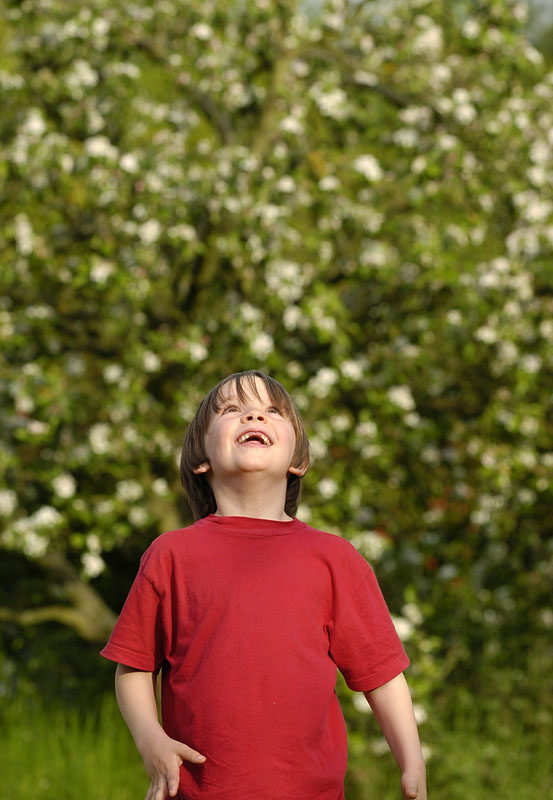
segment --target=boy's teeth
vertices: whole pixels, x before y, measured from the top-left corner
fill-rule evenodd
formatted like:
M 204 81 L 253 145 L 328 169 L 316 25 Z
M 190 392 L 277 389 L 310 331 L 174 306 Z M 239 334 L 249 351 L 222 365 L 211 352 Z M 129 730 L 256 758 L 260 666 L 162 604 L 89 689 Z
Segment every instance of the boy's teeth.
M 270 446 L 271 442 L 269 438 L 264 434 L 262 433 L 245 433 L 238 439 L 238 443 L 243 443 L 251 439 L 255 438 L 259 438 L 265 445 Z

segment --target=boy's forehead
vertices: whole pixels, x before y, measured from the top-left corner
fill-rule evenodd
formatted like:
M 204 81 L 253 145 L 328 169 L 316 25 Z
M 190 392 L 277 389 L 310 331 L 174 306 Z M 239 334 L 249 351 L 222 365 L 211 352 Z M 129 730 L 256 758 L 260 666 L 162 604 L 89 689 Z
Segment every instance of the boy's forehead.
M 259 378 L 255 376 L 254 380 L 242 380 L 238 388 L 234 380 L 228 382 L 221 387 L 219 394 L 219 401 L 240 400 L 245 397 L 249 399 L 262 399 L 260 400 L 271 399 L 270 395 L 263 381 Z

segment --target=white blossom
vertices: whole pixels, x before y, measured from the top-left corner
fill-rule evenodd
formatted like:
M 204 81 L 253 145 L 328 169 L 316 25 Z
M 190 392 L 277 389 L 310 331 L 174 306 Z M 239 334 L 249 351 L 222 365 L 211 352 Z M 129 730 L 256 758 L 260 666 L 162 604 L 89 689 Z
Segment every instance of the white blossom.
M 540 369 L 542 365 L 542 360 L 539 355 L 535 354 L 530 354 L 524 356 L 521 360 L 520 364 L 522 369 L 526 372 L 532 374 L 537 373 Z
M 540 188 L 546 185 L 549 179 L 548 171 L 541 165 L 534 165 L 527 170 L 527 176 L 530 182 L 535 186 Z
M 498 350 L 498 356 L 501 362 L 508 364 L 514 364 L 518 359 L 519 355 L 519 351 L 513 341 L 505 340 L 500 342 Z
M 415 407 L 415 402 L 410 389 L 409 385 L 397 385 L 390 388 L 387 394 L 389 399 L 393 404 L 406 411 L 412 411 Z
M 376 437 L 378 432 L 378 428 L 375 422 L 371 420 L 366 420 L 359 423 L 356 427 L 356 431 L 359 435 L 363 437 L 372 438 Z
M 66 153 L 62 153 L 59 157 L 59 163 L 61 168 L 63 172 L 68 173 L 72 173 L 74 166 L 74 159 L 70 154 Z
M 356 360 L 351 359 L 347 359 L 343 361 L 340 368 L 343 375 L 348 378 L 355 381 L 359 380 L 363 375 L 363 368 L 360 362 Z
M 261 311 L 247 302 L 240 303 L 239 309 L 240 315 L 243 321 L 247 323 L 255 323 L 261 320 L 263 315 Z
M 81 563 L 85 577 L 92 579 L 100 575 L 104 570 L 106 565 L 104 561 L 98 553 L 86 552 L 81 557 Z
M 426 106 L 409 106 L 399 111 L 398 116 L 406 125 L 413 126 L 419 126 L 423 128 L 427 128 L 431 121 L 432 117 L 432 113 L 430 108 Z
M 286 175 L 279 179 L 276 185 L 277 190 L 284 193 L 293 193 L 296 189 L 296 184 L 294 180 L 291 176 Z
M 148 515 L 146 511 L 142 507 L 138 506 L 130 509 L 129 513 L 128 518 L 132 525 L 139 527 L 144 526 L 148 521 Z
M 144 245 L 148 245 L 152 244 L 158 240 L 163 230 L 161 223 L 157 220 L 152 218 L 142 224 L 138 228 L 138 235 Z
M 141 484 L 133 480 L 122 480 L 117 482 L 116 487 L 116 498 L 122 502 L 134 502 L 143 496 L 143 489 Z
M 384 737 L 379 737 L 379 738 L 371 740 L 370 745 L 371 752 L 375 755 L 379 756 L 383 756 L 389 752 L 389 745 Z
M 371 706 L 362 692 L 355 692 L 352 697 L 352 702 L 356 710 L 361 713 L 366 714 L 371 713 Z
M 330 389 L 338 379 L 338 375 L 336 371 L 329 367 L 322 367 L 317 372 L 308 382 L 308 387 L 317 397 L 322 398 L 326 397 Z
M 429 22 L 423 22 L 426 29 L 415 38 L 412 45 L 414 53 L 427 56 L 430 58 L 436 58 L 442 53 L 443 47 L 443 32 L 441 27 L 431 22 L 428 18 L 423 18 Z M 417 20 L 422 20 L 422 17 L 418 17 Z
M 532 417 L 526 416 L 521 420 L 519 428 L 521 433 L 525 436 L 531 437 L 536 435 L 539 431 L 540 427 L 538 420 Z
M 354 80 L 358 83 L 362 85 L 370 86 L 374 86 L 378 85 L 378 78 L 376 74 L 372 73 L 363 70 L 359 70 L 354 73 Z
M 318 491 L 323 497 L 328 499 L 332 497 L 336 494 L 338 490 L 338 486 L 336 482 L 331 478 L 328 477 L 321 480 L 318 485 Z
M 168 482 L 163 478 L 156 478 L 152 483 L 152 490 L 157 494 L 161 496 L 166 496 L 170 493 L 170 488 Z
M 413 623 L 409 620 L 404 617 L 400 617 L 392 615 L 392 620 L 399 638 L 403 641 L 406 641 L 410 639 L 415 629 Z
M 304 315 L 300 308 L 296 305 L 287 305 L 284 311 L 282 320 L 285 328 L 288 330 L 296 330 L 304 320 Z
M 97 71 L 92 68 L 88 62 L 82 59 L 76 59 L 72 65 L 72 69 L 66 77 L 66 83 L 76 97 L 83 97 L 82 89 L 96 86 L 99 78 Z
M 207 41 L 212 38 L 213 34 L 213 30 L 207 23 L 203 22 L 198 22 L 192 26 L 189 30 L 190 35 L 202 41 Z
M 351 540 L 352 544 L 370 561 L 378 561 L 382 556 L 387 546 L 387 543 L 384 537 L 375 531 L 367 531 L 354 536 Z
M 272 337 L 265 332 L 259 332 L 250 343 L 250 348 L 253 354 L 260 360 L 264 359 L 274 347 L 274 342 Z
M 188 346 L 188 350 L 191 360 L 196 363 L 204 360 L 208 357 L 209 353 L 207 347 L 200 342 L 190 342 Z
M 94 136 L 86 139 L 84 143 L 85 150 L 90 157 L 97 158 L 104 158 L 110 161 L 115 161 L 118 156 L 118 149 L 110 141 L 106 136 Z
M 445 151 L 450 151 L 456 148 L 459 144 L 459 140 L 455 136 L 448 134 L 442 134 L 437 137 L 437 143 L 440 148 Z
M 282 119 L 279 124 L 279 128 L 283 131 L 295 135 L 299 135 L 303 134 L 305 129 L 304 125 L 302 121 L 293 115 L 289 115 Z
M 27 428 L 30 433 L 34 435 L 42 435 L 48 432 L 48 425 L 41 421 L 34 419 L 30 419 L 27 424 Z
M 46 131 L 47 126 L 40 108 L 31 108 L 28 112 L 25 121 L 20 129 L 21 132 L 37 138 L 41 137 Z
M 356 158 L 353 164 L 353 168 L 371 182 L 375 182 L 381 179 L 383 175 L 382 169 L 376 157 L 371 154 L 365 154 Z
M 301 270 L 298 264 L 290 260 L 278 259 L 268 263 L 265 274 L 267 286 L 283 300 L 287 303 L 292 303 L 298 300 L 303 294 L 304 278 Z
M 329 91 L 320 91 L 314 92 L 315 96 L 315 100 L 320 111 L 323 115 L 334 119 L 341 120 L 346 118 L 348 113 L 347 94 L 341 88 L 337 87 Z
M 108 383 L 118 383 L 121 379 L 123 375 L 123 369 L 121 365 L 113 363 L 105 366 L 103 370 L 103 374 L 104 380 Z
M 109 276 L 113 274 L 114 270 L 114 266 L 112 263 L 105 261 L 97 261 L 92 266 L 90 270 L 90 277 L 93 282 L 98 283 L 105 283 Z
M 337 177 L 333 175 L 327 175 L 320 180 L 318 186 L 323 191 L 335 191 L 340 188 L 340 183 Z
M 41 558 L 47 552 L 48 544 L 46 537 L 42 536 L 31 530 L 26 530 L 23 534 L 23 553 L 30 558 Z
M 34 524 L 38 527 L 51 527 L 59 524 L 62 520 L 62 516 L 54 507 L 47 505 L 43 506 L 34 513 L 31 518 Z
M 25 213 L 21 213 L 16 216 L 14 220 L 16 247 L 19 253 L 24 256 L 31 254 L 33 252 L 34 244 L 34 236 L 32 226 L 28 217 Z
M 142 362 L 143 366 L 146 372 L 155 372 L 159 370 L 161 365 L 161 361 L 158 355 L 151 351 L 146 351 L 143 353 Z
M 465 22 L 462 29 L 462 33 L 466 38 L 471 39 L 477 39 L 481 32 L 481 27 L 479 22 L 473 18 L 468 18 Z
M 90 552 L 99 553 L 102 551 L 102 546 L 99 538 L 97 534 L 91 533 L 86 536 L 86 546 Z
M 24 415 L 31 413 L 34 409 L 35 405 L 33 399 L 28 395 L 21 392 L 17 392 L 15 399 L 15 408 L 18 413 Z
M 88 435 L 91 449 L 93 453 L 100 455 L 109 452 L 111 445 L 111 439 L 110 435 L 111 431 L 110 426 L 105 423 L 101 422 L 93 425 L 90 430 Z
M 413 161 L 411 165 L 411 169 L 414 174 L 420 174 L 426 170 L 427 166 L 427 158 L 422 155 L 418 155 Z
M 123 75 L 130 78 L 135 79 L 139 78 L 141 75 L 141 69 L 135 64 L 127 62 L 118 62 L 107 66 L 106 69 L 110 74 L 117 75 Z
M 102 37 L 106 35 L 109 31 L 111 27 L 111 24 L 109 20 L 103 17 L 98 17 L 93 20 L 91 28 L 93 34 L 98 37 Z
M 529 153 L 531 160 L 536 164 L 544 165 L 551 163 L 551 149 L 549 144 L 542 140 L 538 140 L 533 142 L 530 148 Z
M 392 138 L 393 142 L 400 147 L 406 148 L 407 149 L 412 148 L 417 146 L 419 139 L 419 134 L 414 128 L 401 128 L 393 133 Z
M 402 608 L 402 612 L 403 616 L 412 622 L 415 626 L 419 626 L 423 623 L 424 619 L 423 615 L 419 607 L 414 603 L 406 603 Z
M 13 513 L 17 506 L 17 498 L 16 493 L 12 490 L 3 489 L 5 490 L 0 490 L 0 516 L 9 516 Z
M 137 156 L 133 153 L 126 153 L 121 156 L 119 163 L 121 168 L 125 171 L 133 174 L 139 171 L 139 162 Z
M 487 344 L 492 344 L 498 341 L 498 333 L 491 325 L 487 324 L 477 329 L 475 333 L 475 338 Z
M 75 493 L 77 484 L 75 478 L 69 473 L 65 472 L 55 477 L 52 482 L 53 488 L 58 497 L 65 499 L 72 497 Z
M 55 315 L 55 313 L 51 306 L 44 304 L 36 304 L 28 307 L 25 312 L 26 316 L 32 319 L 37 319 L 41 320 L 53 318 Z
M 477 117 L 477 111 L 473 104 L 469 103 L 463 103 L 455 106 L 453 113 L 456 120 L 460 123 L 466 125 L 471 124 Z
M 196 236 L 196 231 L 193 226 L 185 223 L 181 223 L 171 227 L 167 231 L 168 237 L 179 239 L 190 242 L 195 240 Z

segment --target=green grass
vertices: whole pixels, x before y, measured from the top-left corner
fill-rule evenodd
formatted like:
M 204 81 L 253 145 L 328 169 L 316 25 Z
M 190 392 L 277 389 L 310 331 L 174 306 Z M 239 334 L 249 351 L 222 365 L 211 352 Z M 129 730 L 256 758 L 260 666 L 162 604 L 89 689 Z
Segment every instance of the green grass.
M 481 713 L 475 708 L 475 714 L 462 713 L 454 716 L 446 725 L 442 720 L 431 719 L 420 727 L 421 740 L 432 753 L 427 760 L 427 781 L 430 800 L 542 800 L 553 796 L 553 760 L 551 753 L 553 731 L 550 723 L 537 727 L 525 728 L 512 712 L 488 714 Z M 346 796 L 349 800 L 400 800 L 398 769 L 390 753 L 375 757 L 366 746 L 362 754 L 359 742 L 348 776 Z
M 97 712 L 85 716 L 74 710 L 52 710 L 20 701 L 11 703 L 3 698 L 0 710 L 0 800 L 92 800 L 143 800 L 148 786 L 148 779 L 141 761 L 113 700 L 106 698 Z
M 149 780 L 112 697 L 106 697 L 96 710 L 86 715 L 74 710 L 49 710 L 46 705 L 20 701 L 0 700 L 0 800 L 143 800 Z M 433 751 L 428 763 L 429 797 L 433 800 L 535 800 L 552 796 L 553 789 L 552 730 L 523 730 L 512 715 L 482 718 L 464 713 L 443 726 L 434 719 L 420 727 L 422 738 Z M 400 800 L 399 773 L 390 755 L 374 755 L 364 737 L 352 732 L 350 739 L 351 767 L 346 786 L 348 800 Z

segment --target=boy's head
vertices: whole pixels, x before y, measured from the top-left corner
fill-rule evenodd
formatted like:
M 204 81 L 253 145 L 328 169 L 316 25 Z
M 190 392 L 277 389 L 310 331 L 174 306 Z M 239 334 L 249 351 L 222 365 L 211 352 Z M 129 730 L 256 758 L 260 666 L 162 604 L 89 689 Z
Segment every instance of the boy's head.
M 297 408 L 288 393 L 278 381 L 257 370 L 250 370 L 243 372 L 235 373 L 221 380 L 204 398 L 187 430 L 183 446 L 180 471 L 182 483 L 187 493 L 194 516 L 197 520 L 216 511 L 217 505 L 206 468 L 199 471 L 200 465 L 209 464 L 205 438 L 209 431 L 212 423 L 228 403 L 229 396 L 235 396 L 240 403 L 245 403 L 251 397 L 261 400 L 260 391 L 266 394 L 272 404 L 291 425 L 295 436 L 295 446 L 286 480 L 285 513 L 292 517 L 296 514 L 301 495 L 301 476 L 309 467 L 309 445 L 304 426 Z

